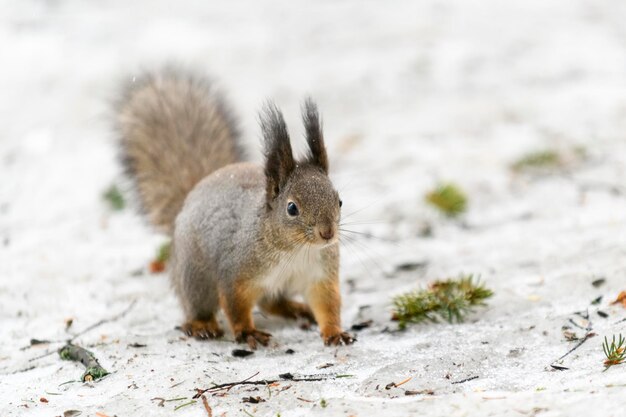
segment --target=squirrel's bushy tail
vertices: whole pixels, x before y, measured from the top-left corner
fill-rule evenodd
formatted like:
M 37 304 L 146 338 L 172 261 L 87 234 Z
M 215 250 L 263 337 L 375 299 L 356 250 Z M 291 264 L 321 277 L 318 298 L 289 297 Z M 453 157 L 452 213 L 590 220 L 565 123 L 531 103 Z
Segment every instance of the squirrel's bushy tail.
M 116 119 L 117 129 L 120 136 L 121 159 L 127 173 L 135 184 L 141 205 L 151 223 L 168 233 L 172 232 L 175 218 L 181 209 L 186 196 L 199 181 L 218 168 L 243 159 L 238 130 L 233 115 L 221 97 L 207 80 L 188 73 L 169 69 L 156 73 L 145 74 L 129 83 L 117 106 Z

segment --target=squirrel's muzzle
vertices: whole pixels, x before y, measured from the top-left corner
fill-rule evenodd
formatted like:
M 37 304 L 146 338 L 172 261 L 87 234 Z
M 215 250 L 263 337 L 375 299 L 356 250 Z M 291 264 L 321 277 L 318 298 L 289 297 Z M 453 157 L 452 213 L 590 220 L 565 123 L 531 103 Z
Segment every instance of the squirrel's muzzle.
M 323 242 L 324 243 L 328 243 L 332 241 L 335 237 L 336 236 L 336 232 L 335 228 L 331 225 L 321 225 L 317 227 L 317 233 L 319 237 Z

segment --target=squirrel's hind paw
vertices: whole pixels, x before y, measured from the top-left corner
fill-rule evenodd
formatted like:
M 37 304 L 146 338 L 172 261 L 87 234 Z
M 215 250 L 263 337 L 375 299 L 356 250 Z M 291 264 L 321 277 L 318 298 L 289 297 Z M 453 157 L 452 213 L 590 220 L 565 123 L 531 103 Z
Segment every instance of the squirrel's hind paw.
M 241 331 L 236 334 L 236 341 L 240 343 L 247 343 L 252 350 L 256 350 L 257 346 L 257 342 L 264 346 L 268 345 L 272 334 L 259 330 L 253 329 L 251 330 L 247 330 Z
M 328 335 L 323 336 L 325 346 L 329 346 L 346 345 L 352 344 L 357 340 L 352 335 L 347 332 L 339 332 L 339 333 Z
M 206 321 L 204 320 L 193 320 L 185 323 L 181 326 L 181 330 L 188 336 L 193 337 L 199 340 L 205 340 L 218 338 L 223 336 L 224 332 L 219 326 L 215 319 Z

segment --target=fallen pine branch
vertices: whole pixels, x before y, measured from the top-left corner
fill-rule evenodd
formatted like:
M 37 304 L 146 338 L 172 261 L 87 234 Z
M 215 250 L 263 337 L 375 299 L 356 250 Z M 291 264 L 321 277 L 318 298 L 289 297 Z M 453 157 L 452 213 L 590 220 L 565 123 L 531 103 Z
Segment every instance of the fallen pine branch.
M 93 353 L 79 346 L 69 343 L 57 351 L 61 359 L 79 362 L 83 364 L 87 368 L 80 379 L 84 382 L 89 381 L 94 381 L 100 379 L 109 374 L 99 363 L 97 359 L 93 354 Z
M 398 329 L 403 330 L 411 323 L 419 323 L 427 320 L 435 322 L 439 319 L 443 319 L 451 323 L 456 322 L 462 322 L 466 314 L 472 311 L 476 307 L 485 305 L 485 300 L 493 295 L 492 291 L 480 283 L 479 279 L 471 275 L 462 275 L 455 279 L 450 278 L 433 282 L 426 288 L 399 295 L 393 298 L 394 308 L 392 320 L 398 321 Z

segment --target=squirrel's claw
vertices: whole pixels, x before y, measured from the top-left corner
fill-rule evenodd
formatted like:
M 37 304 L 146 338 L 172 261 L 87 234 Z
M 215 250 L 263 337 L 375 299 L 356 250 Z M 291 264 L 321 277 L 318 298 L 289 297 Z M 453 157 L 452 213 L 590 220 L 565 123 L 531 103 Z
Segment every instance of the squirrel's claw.
M 347 332 L 341 332 L 336 334 L 324 337 L 324 345 L 329 346 L 348 345 L 353 343 L 357 340 L 352 335 Z
M 223 336 L 224 332 L 215 321 L 211 321 L 193 320 L 185 323 L 181 326 L 181 330 L 188 336 L 193 337 L 199 340 L 205 340 L 218 338 Z
M 251 350 L 256 350 L 257 346 L 257 342 L 264 346 L 267 346 L 272 335 L 266 332 L 254 329 L 253 330 L 241 331 L 236 334 L 236 341 L 240 343 L 247 343 Z

